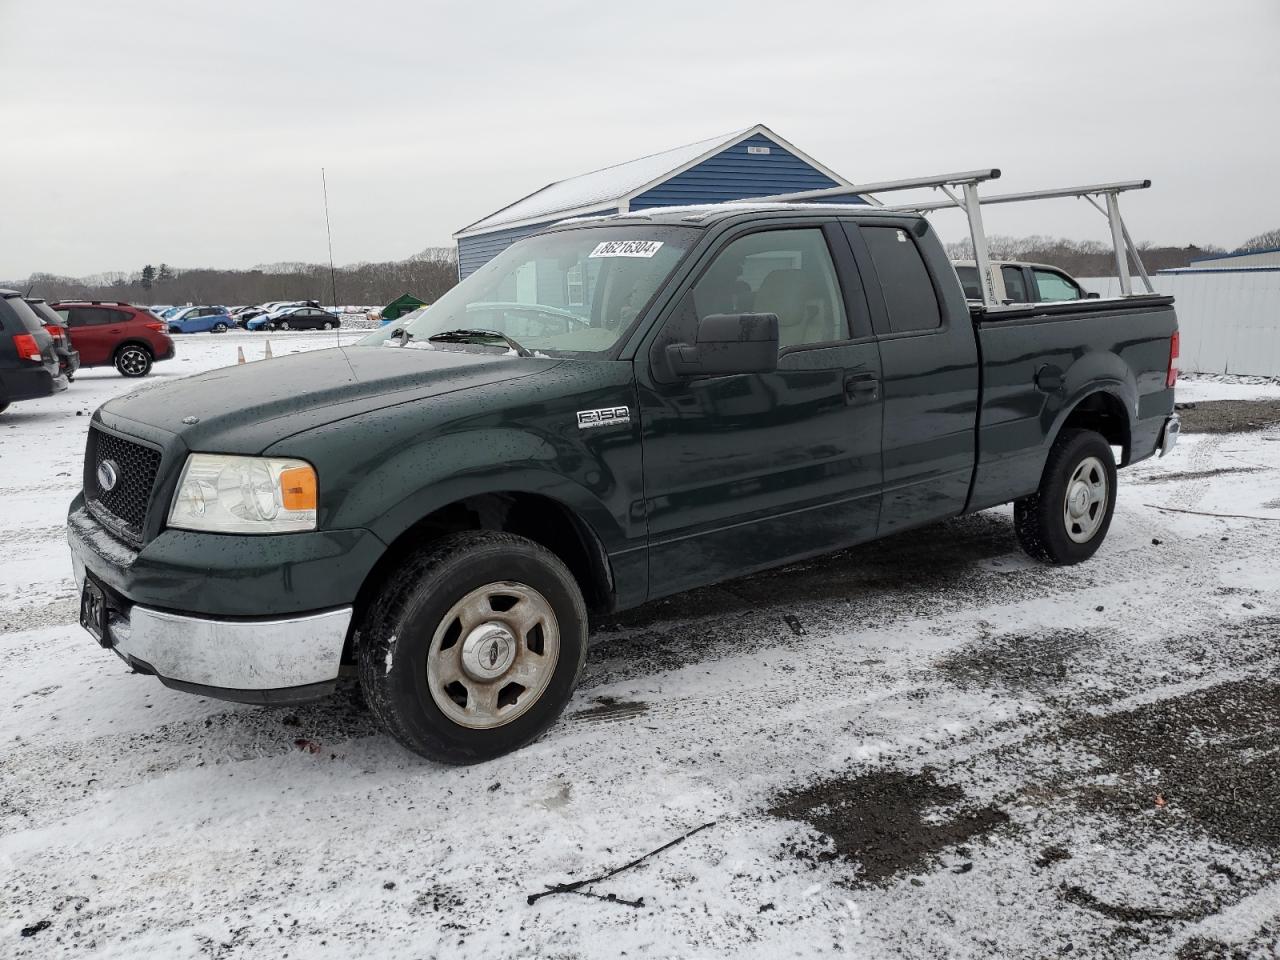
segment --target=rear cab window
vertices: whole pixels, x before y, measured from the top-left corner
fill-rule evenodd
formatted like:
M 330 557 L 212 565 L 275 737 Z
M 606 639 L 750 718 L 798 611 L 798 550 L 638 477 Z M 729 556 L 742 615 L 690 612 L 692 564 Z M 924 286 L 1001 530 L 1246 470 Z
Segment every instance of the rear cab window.
M 858 228 L 869 250 L 880 285 L 888 316 L 889 327 L 892 334 L 917 332 L 940 329 L 942 321 L 941 310 L 935 289 L 920 249 L 908 230 L 896 226 L 863 224 Z

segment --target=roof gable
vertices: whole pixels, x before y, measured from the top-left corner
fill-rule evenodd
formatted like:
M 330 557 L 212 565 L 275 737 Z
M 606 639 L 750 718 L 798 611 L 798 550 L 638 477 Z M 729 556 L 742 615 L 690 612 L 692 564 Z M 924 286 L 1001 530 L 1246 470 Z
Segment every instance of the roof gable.
M 690 169 L 728 148 L 754 137 L 764 136 L 839 185 L 850 183 L 807 156 L 760 123 L 753 127 L 675 148 L 550 184 L 455 233 L 456 238 L 584 214 L 618 210 L 621 204 Z

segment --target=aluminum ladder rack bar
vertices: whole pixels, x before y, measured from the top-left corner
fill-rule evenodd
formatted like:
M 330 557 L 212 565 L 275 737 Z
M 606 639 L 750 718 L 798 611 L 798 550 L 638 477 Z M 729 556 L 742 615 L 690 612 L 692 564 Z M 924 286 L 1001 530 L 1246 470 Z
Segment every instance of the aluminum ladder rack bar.
M 1128 257 L 1132 258 L 1148 292 L 1155 292 L 1138 250 L 1129 233 L 1119 210 L 1118 195 L 1123 192 L 1150 188 L 1151 180 L 1145 179 L 983 196 L 978 198 L 978 203 L 984 205 L 1061 198 L 1084 198 L 1107 218 L 1111 230 L 1114 255 L 1122 296 L 1130 296 L 1133 292 Z M 966 209 L 967 204 L 959 201 L 948 192 L 949 200 L 887 206 L 886 209 L 922 213 L 954 207 Z M 981 265 L 975 241 L 975 258 L 981 274 Z M 1096 202 L 1095 197 L 1105 198 L 1105 207 Z
M 957 206 L 965 210 L 969 220 L 970 232 L 982 290 L 984 306 L 998 307 L 985 233 L 982 223 L 977 191 L 977 184 L 1001 177 L 1001 172 L 997 167 L 983 169 L 938 175 L 820 189 L 755 198 L 759 202 L 811 202 L 831 198 L 854 195 L 859 196 L 903 190 L 932 188 L 940 190 L 951 199 L 941 206 Z M 953 186 L 960 188 L 965 196 L 962 201 L 952 190 Z

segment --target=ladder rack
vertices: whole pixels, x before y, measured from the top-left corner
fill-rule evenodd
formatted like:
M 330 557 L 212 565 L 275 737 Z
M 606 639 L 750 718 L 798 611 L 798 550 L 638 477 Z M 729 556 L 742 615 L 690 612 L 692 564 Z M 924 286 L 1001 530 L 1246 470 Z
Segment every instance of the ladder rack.
M 996 297 L 989 250 L 981 213 L 982 205 L 1060 198 L 1084 198 L 1108 220 L 1122 296 L 1133 295 L 1133 285 L 1128 263 L 1131 258 L 1148 292 L 1154 294 L 1154 288 L 1120 213 L 1118 195 L 1123 192 L 1150 188 L 1151 180 L 1137 180 L 981 196 L 977 185 L 1000 178 L 1001 172 L 997 167 L 942 175 L 820 189 L 760 198 L 767 201 L 806 202 L 852 195 L 866 195 L 931 187 L 943 193 L 947 199 L 894 205 L 880 204 L 882 209 L 926 214 L 939 209 L 958 208 L 966 213 L 985 308 L 1001 306 Z

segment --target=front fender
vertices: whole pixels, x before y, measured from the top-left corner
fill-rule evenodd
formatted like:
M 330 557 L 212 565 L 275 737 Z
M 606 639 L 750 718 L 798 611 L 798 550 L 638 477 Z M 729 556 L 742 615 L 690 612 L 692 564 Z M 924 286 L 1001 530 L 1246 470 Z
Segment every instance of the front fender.
M 635 410 L 634 385 L 629 362 L 594 361 L 561 363 L 540 377 L 504 380 L 383 408 L 303 431 L 273 445 L 267 453 L 305 459 L 317 468 L 320 493 L 318 523 L 321 529 L 341 529 L 352 523 L 391 543 L 425 517 L 453 503 L 485 494 L 520 493 L 544 496 L 568 509 L 592 534 L 614 568 L 620 602 L 639 601 L 647 587 L 646 538 L 639 418 L 582 430 L 578 413 L 602 408 Z
M 606 463 L 597 463 L 594 468 L 574 470 L 566 461 L 565 452 L 549 439 L 513 429 L 476 431 L 463 437 L 445 435 L 401 450 L 365 477 L 365 482 L 349 494 L 332 523 L 339 528 L 353 516 L 370 516 L 369 527 L 388 543 L 426 515 L 465 498 L 491 493 L 531 493 L 557 500 L 581 518 L 610 553 L 627 547 L 628 534 L 610 507 L 619 495 L 619 480 Z M 402 491 L 396 496 L 387 495 L 394 490 Z

